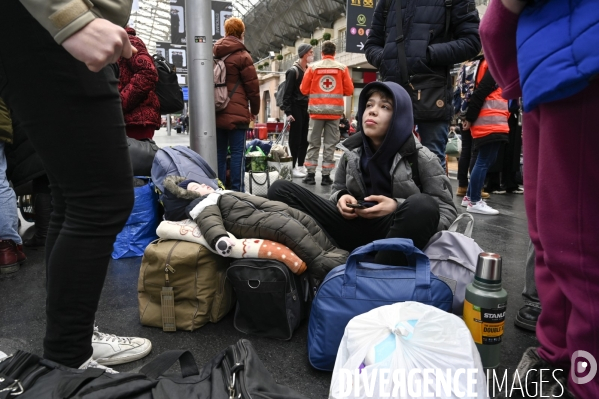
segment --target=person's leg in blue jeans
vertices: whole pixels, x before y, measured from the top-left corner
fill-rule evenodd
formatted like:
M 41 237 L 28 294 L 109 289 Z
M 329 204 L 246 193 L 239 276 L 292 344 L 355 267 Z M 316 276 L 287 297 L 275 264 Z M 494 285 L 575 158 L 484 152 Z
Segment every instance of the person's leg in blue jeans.
M 246 130 L 242 129 L 229 130 L 223 129 L 217 129 L 217 148 L 218 170 L 218 178 L 224 183 L 226 179 L 226 161 L 229 146 L 231 151 L 230 168 L 230 189 L 234 191 L 243 192 L 244 188 L 245 160 L 245 152 Z
M 32 17 L 18 0 L 5 0 L 0 3 L 0 37 L 6 38 L 0 47 L 0 95 L 6 102 L 14 117 L 22 123 L 32 145 L 42 160 L 49 177 L 54 206 L 46 243 L 47 296 L 46 303 L 46 335 L 44 341 L 44 357 L 70 367 L 78 367 L 91 358 L 95 316 L 116 235 L 122 230 L 133 206 L 132 170 L 129 160 L 121 102 L 114 73 L 108 66 L 95 74 L 55 42 L 51 35 Z M 20 32 L 18 40 L 10 38 L 16 31 Z M 39 63 L 39 54 L 43 55 L 43 69 Z M 2 323 L 17 323 L 7 319 Z
M 246 132 L 242 129 L 229 131 L 229 141 L 231 152 L 231 190 L 240 192 L 244 191 L 245 160 L 245 144 Z
M 502 142 L 491 142 L 478 147 L 479 152 L 476 162 L 472 171 L 467 193 L 470 203 L 467 208 L 468 212 L 491 214 L 497 214 L 498 212 L 484 203 L 481 197 L 481 191 L 484 184 L 485 178 L 488 170 L 494 162 Z M 479 212 L 479 207 L 481 208 Z
M 440 122 L 417 122 L 418 127 L 418 131 L 422 145 L 426 147 L 438 157 L 444 170 L 446 165 L 445 156 L 446 148 L 448 139 L 449 125 L 449 121 L 442 121 Z
M 218 168 L 217 173 L 218 177 L 224 185 L 226 181 L 227 159 L 229 143 L 229 130 L 217 128 L 217 158 Z
M 6 176 L 7 164 L 5 154 L 5 142 L 0 141 L 0 240 L 11 240 L 19 245 L 22 244 L 22 240 L 18 233 L 18 220 L 16 197 L 14 190 L 10 186 Z

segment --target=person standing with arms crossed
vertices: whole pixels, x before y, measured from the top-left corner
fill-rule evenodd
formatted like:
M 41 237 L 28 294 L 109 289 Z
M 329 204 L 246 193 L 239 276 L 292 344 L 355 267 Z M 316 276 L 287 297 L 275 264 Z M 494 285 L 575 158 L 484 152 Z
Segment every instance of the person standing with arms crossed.
M 292 176 L 302 178 L 306 176 L 307 171 L 304 165 L 308 146 L 308 126 L 309 122 L 308 107 L 308 97 L 303 94 L 300 90 L 300 86 L 304 76 L 308 63 L 314 62 L 314 52 L 311 45 L 304 43 L 298 47 L 298 59 L 286 73 L 286 82 L 282 108 L 286 115 L 287 120 L 291 123 L 289 135 L 289 143 L 293 164 Z
M 315 175 L 322 139 L 323 143 L 323 156 L 321 185 L 329 185 L 333 183 L 330 174 L 335 167 L 334 155 L 335 147 L 339 141 L 339 121 L 344 111 L 344 96 L 352 96 L 354 87 L 348 68 L 335 60 L 336 46 L 332 41 L 325 41 L 322 45 L 322 60 L 315 63 L 308 68 L 300 87 L 302 93 L 309 96 L 308 109 L 310 116 L 308 139 L 309 144 L 305 164 L 308 174 L 301 182 L 310 185 L 315 185 Z

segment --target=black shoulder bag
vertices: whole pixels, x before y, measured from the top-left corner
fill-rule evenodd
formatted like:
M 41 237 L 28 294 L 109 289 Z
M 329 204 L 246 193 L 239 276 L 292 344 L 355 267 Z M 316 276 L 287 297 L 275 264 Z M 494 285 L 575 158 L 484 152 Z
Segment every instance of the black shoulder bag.
M 401 7 L 401 0 L 396 0 L 396 25 L 397 35 L 395 42 L 397 47 L 400 83 L 406 90 L 410 96 L 413 104 L 414 121 L 425 121 L 446 120 L 450 117 L 447 108 L 447 102 L 450 97 L 450 93 L 447 83 L 447 77 L 432 73 L 428 74 L 417 74 L 410 76 L 408 74 L 408 68 L 404 42 Z M 451 14 L 452 0 L 445 0 L 445 8 L 446 12 L 445 25 L 445 38 L 449 38 L 449 30 L 451 18 Z M 389 9 L 391 0 L 386 0 L 385 11 L 385 20 Z

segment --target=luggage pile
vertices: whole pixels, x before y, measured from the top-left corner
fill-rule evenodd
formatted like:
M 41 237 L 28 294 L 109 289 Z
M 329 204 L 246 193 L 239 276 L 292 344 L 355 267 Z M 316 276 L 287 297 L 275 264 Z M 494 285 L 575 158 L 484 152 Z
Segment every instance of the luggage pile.
M 471 239 L 473 220 L 470 214 L 463 214 L 448 230 L 437 233 L 422 252 L 409 240 L 400 238 L 379 240 L 354 250 L 345 263 L 335 268 L 320 283 L 311 279 L 306 271 L 306 263 L 288 248 L 276 242 L 258 239 L 238 239 L 229 233 L 229 240 L 235 243 L 224 257 L 206 240 L 193 220 L 181 220 L 184 209 L 177 205 L 164 186 L 166 176 L 175 176 L 200 182 L 215 188 L 219 186 L 216 175 L 200 156 L 187 149 L 175 147 L 159 151 L 154 161 L 152 179 L 167 216 L 157 229 L 159 239 L 153 241 L 145 248 L 138 283 L 139 314 L 142 325 L 161 328 L 169 333 L 178 330 L 191 332 L 210 322 L 217 323 L 235 308 L 232 324 L 241 333 L 280 340 L 290 340 L 303 321 L 308 320 L 308 359 L 313 368 L 333 372 L 330 397 L 365 397 L 359 388 L 348 396 L 341 374 L 346 370 L 374 371 L 382 367 L 411 369 L 433 364 L 454 370 L 465 368 L 482 370 L 481 359 L 468 328 L 460 318 L 463 311 L 466 286 L 473 281 L 478 257 L 483 250 Z M 374 254 L 380 250 L 402 252 L 410 263 L 401 267 L 373 263 Z M 276 247 L 285 253 L 263 253 L 262 248 Z M 481 379 L 477 394 L 484 398 L 485 382 Z M 459 223 L 467 223 L 463 233 L 456 232 Z M 146 381 L 147 375 L 139 378 L 149 384 L 155 384 L 156 380 Z M 440 339 L 448 341 L 439 350 Z

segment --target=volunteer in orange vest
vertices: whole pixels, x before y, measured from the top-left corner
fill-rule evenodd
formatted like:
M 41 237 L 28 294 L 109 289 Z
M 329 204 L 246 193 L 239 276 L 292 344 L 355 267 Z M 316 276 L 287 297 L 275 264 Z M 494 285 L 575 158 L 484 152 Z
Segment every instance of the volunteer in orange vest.
M 491 215 L 495 215 L 500 212 L 486 204 L 481 197 L 481 191 L 489 168 L 495 161 L 502 143 L 508 142 L 509 136 L 508 120 L 509 116 L 508 101 L 502 98 L 502 91 L 490 73 L 486 60 L 482 60 L 476 77 L 476 87 L 470 100 L 463 124 L 464 129 L 470 129 L 474 148 L 479 150 L 478 157 L 471 173 L 470 183 L 468 187 L 467 195 L 463 197 L 462 206 L 467 207 L 467 212 Z
M 344 111 L 344 97 L 353 95 L 354 88 L 348 68 L 334 59 L 336 47 L 332 41 L 324 41 L 322 45 L 322 60 L 315 63 L 308 67 L 301 84 L 300 89 L 303 94 L 309 96 L 308 111 L 310 118 L 308 137 L 309 146 L 304 164 L 307 170 L 307 175 L 301 182 L 311 185 L 315 184 L 315 175 L 322 138 L 323 144 L 323 156 L 321 185 L 329 185 L 333 183 L 330 174 L 335 167 L 334 154 L 335 147 L 340 138 L 339 121 Z

